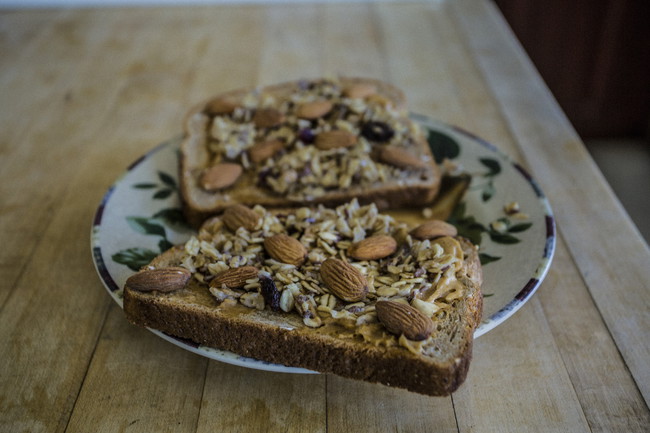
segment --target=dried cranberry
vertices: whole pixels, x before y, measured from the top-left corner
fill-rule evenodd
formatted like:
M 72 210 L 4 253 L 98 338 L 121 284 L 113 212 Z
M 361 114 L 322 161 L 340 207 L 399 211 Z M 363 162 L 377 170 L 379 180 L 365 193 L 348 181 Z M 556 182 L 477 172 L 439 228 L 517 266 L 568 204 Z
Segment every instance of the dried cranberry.
M 281 295 L 274 283 L 272 279 L 268 277 L 261 277 L 260 279 L 261 293 L 267 305 L 274 311 L 280 311 L 280 301 Z
M 362 136 L 372 141 L 379 142 L 386 142 L 390 140 L 394 135 L 394 131 L 390 126 L 383 122 L 377 121 L 370 121 L 365 123 L 362 127 L 361 132 Z
M 298 137 L 302 142 L 306 144 L 310 144 L 314 142 L 315 138 L 315 135 L 311 129 L 307 128 L 300 130 Z

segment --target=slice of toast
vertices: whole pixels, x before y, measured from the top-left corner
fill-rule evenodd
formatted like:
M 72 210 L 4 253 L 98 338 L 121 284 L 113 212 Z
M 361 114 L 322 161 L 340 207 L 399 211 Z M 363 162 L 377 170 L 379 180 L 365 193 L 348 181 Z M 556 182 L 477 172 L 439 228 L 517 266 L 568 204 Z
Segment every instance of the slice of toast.
M 253 209 L 238 205 L 207 221 L 196 236 L 183 245 L 170 249 L 128 280 L 124 288 L 123 307 L 129 321 L 204 345 L 265 361 L 393 386 L 428 395 L 449 395 L 465 380 L 471 357 L 474 331 L 480 321 L 482 306 L 481 284 L 482 276 L 476 247 L 456 236 L 454 227 L 440 221 L 429 222 L 412 230 L 387 215 L 380 214 L 374 205 L 361 206 L 354 201 L 336 208 L 302 208 L 285 213 L 270 212 L 258 205 Z
M 381 81 L 362 78 L 338 78 L 290 82 L 257 89 L 241 89 L 215 96 L 192 108 L 185 119 L 185 137 L 181 145 L 179 170 L 181 195 L 187 220 L 197 228 L 208 216 L 220 213 L 228 206 L 236 203 L 285 208 L 321 204 L 335 206 L 356 198 L 363 204 L 374 203 L 381 209 L 427 204 L 433 200 L 439 188 L 441 175 L 419 125 L 409 119 L 404 96 L 398 88 Z

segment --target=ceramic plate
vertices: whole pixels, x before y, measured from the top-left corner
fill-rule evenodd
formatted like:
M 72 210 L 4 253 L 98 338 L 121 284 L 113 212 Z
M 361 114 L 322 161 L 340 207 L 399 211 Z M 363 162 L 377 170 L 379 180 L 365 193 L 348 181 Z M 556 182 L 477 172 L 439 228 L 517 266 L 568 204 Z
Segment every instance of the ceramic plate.
M 549 204 L 539 187 L 523 168 L 492 145 L 466 131 L 414 114 L 415 119 L 426 128 L 430 145 L 437 160 L 447 159 L 471 175 L 471 183 L 448 220 L 458 227 L 460 233 L 479 245 L 484 277 L 484 319 L 475 333 L 477 337 L 494 328 L 513 314 L 530 298 L 546 275 L 555 247 L 555 224 Z M 127 278 L 161 252 L 175 244 L 184 242 L 194 233 L 184 222 L 180 208 L 177 180 L 177 168 L 179 137 L 163 143 L 134 162 L 106 193 L 96 212 L 92 227 L 91 246 L 97 272 L 112 298 L 122 307 L 122 288 Z M 308 370 L 271 364 L 203 346 L 152 330 L 157 335 L 181 347 L 209 358 L 236 365 L 263 370 L 299 373 L 312 373 Z M 510 215 L 504 211 L 504 206 L 514 202 L 519 205 L 520 214 Z

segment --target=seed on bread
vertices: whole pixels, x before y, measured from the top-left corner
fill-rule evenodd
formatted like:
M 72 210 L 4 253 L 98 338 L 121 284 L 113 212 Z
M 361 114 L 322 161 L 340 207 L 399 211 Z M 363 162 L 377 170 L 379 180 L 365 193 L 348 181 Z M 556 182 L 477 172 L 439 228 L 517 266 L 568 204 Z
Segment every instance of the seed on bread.
M 410 232 L 411 236 L 419 240 L 434 239 L 438 237 L 447 236 L 453 237 L 458 235 L 456 227 L 442 220 L 431 220 L 419 225 Z
M 358 260 L 378 260 L 389 256 L 395 252 L 397 248 L 397 242 L 392 236 L 386 235 L 375 235 L 362 240 L 351 245 L 347 252 L 347 255 Z
M 143 270 L 133 275 L 126 280 L 126 286 L 134 290 L 141 291 L 150 291 L 171 292 L 184 288 L 192 275 L 190 271 L 181 267 L 170 267 L 148 270 Z
M 246 206 L 239 204 L 235 204 L 226 209 L 223 214 L 222 219 L 227 228 L 234 232 L 241 227 L 243 227 L 249 231 L 255 230 L 262 218 L 254 211 Z
M 320 277 L 327 288 L 337 297 L 347 302 L 355 302 L 363 300 L 366 296 L 368 292 L 368 282 L 364 275 L 356 268 L 350 264 L 342 260 L 334 258 L 329 258 L 321 264 L 320 273 Z
M 218 163 L 203 170 L 200 177 L 199 182 L 202 188 L 207 191 L 215 191 L 229 187 L 235 184 L 243 172 L 243 169 L 241 165 L 236 163 Z
M 405 303 L 392 301 L 382 301 L 376 302 L 376 310 L 378 319 L 390 333 L 397 335 L 403 335 L 410 340 L 416 341 L 420 341 L 429 337 L 433 330 L 433 323 L 430 318 L 426 316 L 418 310 Z
M 210 287 L 214 287 L 221 288 L 225 285 L 226 288 L 233 289 L 238 289 L 242 288 L 246 285 L 246 281 L 257 277 L 259 272 L 257 268 L 253 266 L 245 266 L 241 267 L 228 269 L 217 274 L 210 282 Z
M 307 255 L 307 251 L 300 241 L 292 237 L 285 234 L 277 234 L 264 239 L 264 247 L 269 256 L 278 261 L 284 263 L 299 266 L 305 261 Z

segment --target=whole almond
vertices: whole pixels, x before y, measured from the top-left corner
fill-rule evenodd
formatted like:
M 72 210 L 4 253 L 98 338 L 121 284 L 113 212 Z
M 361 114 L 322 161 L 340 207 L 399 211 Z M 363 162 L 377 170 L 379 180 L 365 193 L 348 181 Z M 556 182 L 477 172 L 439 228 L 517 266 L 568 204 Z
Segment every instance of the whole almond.
M 267 253 L 274 259 L 280 262 L 300 266 L 305 260 L 307 255 L 307 251 L 303 244 L 297 239 L 285 234 L 278 234 L 264 239 L 264 247 Z
M 202 173 L 199 181 L 202 188 L 207 191 L 214 191 L 228 187 L 234 184 L 242 174 L 243 170 L 241 165 L 234 163 L 219 163 L 205 169 Z
M 347 262 L 334 258 L 329 258 L 321 264 L 320 273 L 320 277 L 327 288 L 337 297 L 347 302 L 355 302 L 363 300 L 368 292 L 368 282 L 364 275 L 356 268 Z
M 456 227 L 441 220 L 431 220 L 422 224 L 410 231 L 411 236 L 419 240 L 433 239 L 438 237 L 447 236 L 453 237 L 457 235 L 457 231 Z
M 358 83 L 350 86 L 344 90 L 344 95 L 350 98 L 359 98 L 361 99 L 366 98 L 377 93 L 377 89 L 376 86 L 368 83 Z
M 284 148 L 284 142 L 277 140 L 268 140 L 261 142 L 257 143 L 250 148 L 248 152 L 250 159 L 253 163 L 260 163 L 266 160 L 274 155 L 279 151 Z
M 133 290 L 142 291 L 150 291 L 171 292 L 184 288 L 191 277 L 191 272 L 185 268 L 179 267 L 170 267 L 168 268 L 161 268 L 141 271 L 133 275 L 126 280 L 126 286 Z
M 385 163 L 403 169 L 423 169 L 428 165 L 412 153 L 402 147 L 389 145 L 381 148 L 379 152 L 379 159 Z
M 252 120 L 256 127 L 261 128 L 267 128 L 279 125 L 285 120 L 284 114 L 278 110 L 273 108 L 258 108 L 255 113 Z
M 246 206 L 241 204 L 235 204 L 226 209 L 223 214 L 222 219 L 227 228 L 234 232 L 241 227 L 244 227 L 246 230 L 251 231 L 255 229 L 259 223 L 261 219 L 260 215 Z
M 358 137 L 349 131 L 341 130 L 332 130 L 328 131 L 322 132 L 316 136 L 314 144 L 317 148 L 322 150 L 326 150 L 344 147 L 349 147 L 356 143 Z
M 347 252 L 348 256 L 358 260 L 376 260 L 384 258 L 394 253 L 397 248 L 397 242 L 392 236 L 386 235 L 375 235 L 362 240 L 351 245 Z
M 376 312 L 379 320 L 390 333 L 397 335 L 403 334 L 407 339 L 415 341 L 420 341 L 429 337 L 433 331 L 433 323 L 430 318 L 425 315 L 415 308 L 407 304 L 393 301 L 377 301 L 376 306 Z
M 205 107 L 204 111 L 208 114 L 213 116 L 231 114 L 240 104 L 233 98 L 223 97 L 219 97 L 208 102 Z
M 320 101 L 315 101 L 304 103 L 298 106 L 296 113 L 297 117 L 310 120 L 321 118 L 331 111 L 333 107 L 333 102 L 326 100 L 318 100 Z
M 234 289 L 238 289 L 245 286 L 247 280 L 253 279 L 258 276 L 258 269 L 253 266 L 243 266 L 245 267 L 233 268 L 225 270 L 216 275 L 215 278 L 210 281 L 210 287 L 222 288 L 224 284 L 227 288 Z

